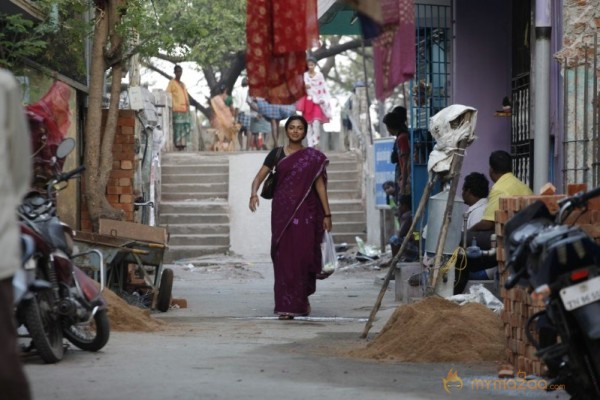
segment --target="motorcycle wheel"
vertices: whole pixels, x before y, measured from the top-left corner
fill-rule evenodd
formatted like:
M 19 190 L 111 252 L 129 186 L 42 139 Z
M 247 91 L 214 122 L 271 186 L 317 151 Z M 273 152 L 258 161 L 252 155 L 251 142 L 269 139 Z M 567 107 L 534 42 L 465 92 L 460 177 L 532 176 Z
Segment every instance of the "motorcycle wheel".
M 42 290 L 36 293 L 33 299 L 24 302 L 22 310 L 25 325 L 32 339 L 34 345 L 45 363 L 55 363 L 61 360 L 64 354 L 63 338 L 60 320 L 51 312 L 51 305 L 53 301 L 53 295 L 51 290 Z
M 95 352 L 103 348 L 108 341 L 110 334 L 110 326 L 106 308 L 97 312 L 92 320 L 87 323 L 73 324 L 64 327 L 63 332 L 65 337 L 75 346 L 85 351 Z
M 168 311 L 170 306 L 173 282 L 173 270 L 168 268 L 162 272 L 161 279 L 157 299 L 157 303 L 156 307 L 159 311 L 164 312 Z

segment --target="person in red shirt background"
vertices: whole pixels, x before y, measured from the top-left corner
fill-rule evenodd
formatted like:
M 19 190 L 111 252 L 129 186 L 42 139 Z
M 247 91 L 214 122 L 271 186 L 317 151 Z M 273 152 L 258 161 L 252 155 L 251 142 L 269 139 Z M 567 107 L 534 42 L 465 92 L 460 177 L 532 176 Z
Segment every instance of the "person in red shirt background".
M 405 107 L 398 106 L 384 116 L 383 121 L 389 133 L 396 138 L 391 156 L 391 162 L 396 164 L 395 180 L 397 187 L 396 194 L 398 198 L 402 195 L 408 195 L 411 193 L 410 174 L 410 145 L 409 132 L 407 124 L 407 112 Z

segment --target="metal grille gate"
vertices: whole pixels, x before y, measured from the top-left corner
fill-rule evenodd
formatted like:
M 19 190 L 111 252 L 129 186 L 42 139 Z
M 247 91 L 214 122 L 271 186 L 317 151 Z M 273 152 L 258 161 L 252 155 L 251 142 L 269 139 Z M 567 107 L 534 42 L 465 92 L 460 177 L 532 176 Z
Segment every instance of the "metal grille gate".
M 450 95 L 448 90 L 451 70 L 450 61 L 452 57 L 451 39 L 452 35 L 451 24 L 451 7 L 447 5 L 415 4 L 416 54 L 416 73 L 410 84 L 410 107 L 411 147 L 413 153 L 411 172 L 412 199 L 414 207 L 418 203 L 428 178 L 427 161 L 434 144 L 433 138 L 429 132 L 429 118 L 448 105 Z

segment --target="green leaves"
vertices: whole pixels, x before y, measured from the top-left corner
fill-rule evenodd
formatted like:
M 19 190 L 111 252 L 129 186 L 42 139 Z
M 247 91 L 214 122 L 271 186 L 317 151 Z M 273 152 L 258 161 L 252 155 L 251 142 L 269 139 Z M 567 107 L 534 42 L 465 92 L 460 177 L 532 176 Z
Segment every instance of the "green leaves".
M 0 67 L 5 68 L 12 68 L 15 61 L 22 57 L 31 57 L 39 54 L 46 48 L 46 42 L 41 39 L 41 29 L 37 28 L 33 21 L 26 19 L 19 15 L 10 15 L 0 14 Z

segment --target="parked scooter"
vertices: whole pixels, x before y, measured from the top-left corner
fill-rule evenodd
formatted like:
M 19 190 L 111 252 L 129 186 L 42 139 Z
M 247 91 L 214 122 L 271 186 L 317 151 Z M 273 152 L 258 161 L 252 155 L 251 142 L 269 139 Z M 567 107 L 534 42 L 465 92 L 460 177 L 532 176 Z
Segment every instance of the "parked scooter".
M 46 363 L 54 363 L 60 361 L 64 355 L 63 336 L 76 346 L 87 351 L 99 351 L 109 340 L 110 329 L 106 303 L 101 294 L 104 287 L 104 264 L 101 252 L 94 250 L 77 254 L 73 253 L 73 230 L 56 216 L 55 194 L 68 185 L 67 181 L 84 170 L 83 166 L 63 174 L 56 168 L 55 175 L 48 183 L 45 191 L 33 191 L 26 196 L 18 211 L 22 233 L 32 237 L 35 245 L 34 259 L 35 285 L 28 287 L 30 295 L 23 298 L 17 305 L 16 314 L 18 323 L 25 325 L 32 339 L 32 344 Z M 93 253 L 97 256 L 100 285 L 75 265 L 75 260 L 79 257 Z M 66 138 L 57 148 L 55 161 L 63 159 L 74 149 L 74 141 Z M 31 274 L 31 263 L 26 270 Z
M 569 214 L 577 209 L 585 209 L 589 199 L 600 196 L 600 187 L 586 193 L 581 193 L 559 201 L 560 210 L 553 216 L 543 202 L 537 201 L 519 212 L 505 224 L 505 234 L 506 266 L 511 273 L 504 286 L 509 289 L 518 284 L 529 288 L 533 297 L 544 302 L 545 309 L 531 316 L 527 322 L 525 330 L 528 340 L 537 348 L 537 354 L 547 366 L 553 385 L 547 385 L 550 390 L 557 385 L 563 385 L 573 399 L 600 399 L 600 246 L 580 227 L 563 224 Z M 537 334 L 536 338 L 532 333 L 532 328 Z

